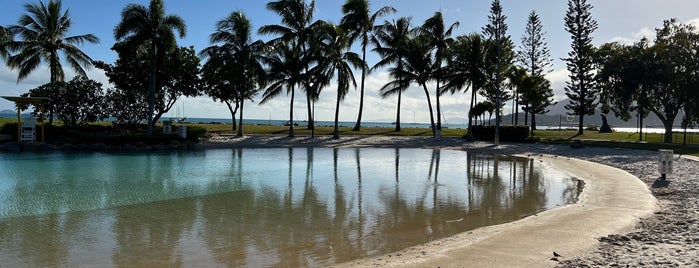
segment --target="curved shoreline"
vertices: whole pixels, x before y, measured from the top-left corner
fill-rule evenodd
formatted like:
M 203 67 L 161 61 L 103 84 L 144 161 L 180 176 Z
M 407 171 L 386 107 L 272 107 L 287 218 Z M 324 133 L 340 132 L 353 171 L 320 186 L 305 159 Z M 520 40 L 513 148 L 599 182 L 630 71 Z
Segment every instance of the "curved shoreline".
M 213 139 L 202 144 L 202 148 L 315 147 L 391 147 L 414 148 L 437 148 L 476 151 L 490 151 L 503 154 L 515 154 L 532 157 L 587 183 L 578 203 L 553 209 L 510 223 L 485 227 L 382 256 L 357 260 L 335 265 L 335 267 L 399 266 L 404 267 L 460 267 L 467 265 L 494 267 L 549 267 L 558 265 L 560 260 L 579 257 L 593 249 L 598 243 L 598 237 L 628 232 L 643 218 L 651 215 L 658 210 L 657 201 L 645 183 L 626 171 L 576 158 L 580 150 L 573 150 L 561 145 L 508 144 L 496 146 L 490 143 L 466 142 L 460 138 L 442 138 L 438 140 L 428 137 L 351 136 L 336 141 L 324 136 L 316 137 L 247 136 L 242 138 Z M 604 154 L 605 148 L 585 148 L 586 155 Z M 564 256 L 554 259 L 554 251 Z
M 451 237 L 383 256 L 340 264 L 335 267 L 399 266 L 404 267 L 461 267 L 466 264 L 484 267 L 548 267 L 557 265 L 559 261 L 552 259 L 554 251 L 566 258 L 576 257 L 592 249 L 597 243 L 597 238 L 612 234 L 627 232 L 643 217 L 651 215 L 657 208 L 656 201 L 644 184 L 634 176 L 621 170 L 583 160 L 562 158 L 546 155 L 534 157 L 553 167 L 586 182 L 585 188 L 578 203 L 548 210 L 514 222 L 481 228 Z

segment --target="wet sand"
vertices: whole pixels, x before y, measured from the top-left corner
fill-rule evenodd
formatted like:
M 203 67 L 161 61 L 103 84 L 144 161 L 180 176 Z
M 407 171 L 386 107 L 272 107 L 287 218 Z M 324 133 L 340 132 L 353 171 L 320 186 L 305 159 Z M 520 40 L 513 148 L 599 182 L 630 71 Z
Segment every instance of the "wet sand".
M 466 141 L 460 138 L 444 137 L 437 140 L 427 137 L 350 136 L 335 140 L 328 136 L 291 138 L 283 136 L 247 136 L 240 138 L 217 136 L 201 144 L 201 148 L 314 147 L 373 147 L 438 148 L 488 152 L 531 157 L 585 181 L 586 186 L 579 203 L 554 209 L 511 223 L 483 228 L 383 256 L 359 260 L 336 265 L 340 267 L 394 266 L 407 267 L 459 267 L 470 266 L 493 267 L 541 267 L 652 266 L 698 266 L 699 241 L 699 158 L 675 155 L 675 172 L 665 181 L 658 181 L 657 152 L 595 147 L 575 149 L 565 145 L 515 144 L 506 143 L 496 146 L 490 143 Z M 554 251 L 562 256 L 554 256 Z

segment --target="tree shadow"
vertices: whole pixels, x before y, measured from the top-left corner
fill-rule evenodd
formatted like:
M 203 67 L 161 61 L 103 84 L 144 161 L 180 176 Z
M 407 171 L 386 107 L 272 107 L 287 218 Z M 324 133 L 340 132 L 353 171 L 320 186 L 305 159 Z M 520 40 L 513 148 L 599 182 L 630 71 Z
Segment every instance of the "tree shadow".
M 580 136 L 582 136 L 582 134 L 578 133 L 576 133 L 576 134 L 568 138 L 568 140 L 571 140 L 576 138 Z
M 665 188 L 669 186 L 670 182 L 669 180 L 664 180 L 661 178 L 659 178 L 655 180 L 651 187 L 654 188 Z

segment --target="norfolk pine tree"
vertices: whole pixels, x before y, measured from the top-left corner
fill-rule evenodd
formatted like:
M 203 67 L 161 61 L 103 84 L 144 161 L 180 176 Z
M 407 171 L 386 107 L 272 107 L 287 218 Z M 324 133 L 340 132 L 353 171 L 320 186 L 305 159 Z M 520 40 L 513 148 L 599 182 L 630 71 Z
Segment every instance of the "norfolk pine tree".
M 594 73 L 594 53 L 595 49 L 592 43 L 591 33 L 597 29 L 597 22 L 592 18 L 591 13 L 592 5 L 588 4 L 586 0 L 568 0 L 568 8 L 565 18 L 565 28 L 571 35 L 572 43 L 571 45 L 572 49 L 568 54 L 569 58 L 562 59 L 568 63 L 566 63 L 568 71 L 570 71 L 570 80 L 566 84 L 565 91 L 570 103 L 564 107 L 570 111 L 569 115 L 579 115 L 578 130 L 578 135 L 583 135 L 584 115 L 592 115 L 595 111 L 598 92 L 595 86 Z
M 522 35 L 520 51 L 517 54 L 517 59 L 527 71 L 530 76 L 535 77 L 542 76 L 549 72 L 547 68 L 551 67 L 552 63 L 550 52 L 544 37 L 546 33 L 543 28 L 539 15 L 535 11 L 531 11 L 528 17 L 525 33 Z M 528 111 L 525 109 L 525 124 L 527 124 Z M 515 111 L 515 116 L 518 116 L 518 110 Z M 519 106 L 519 101 L 517 101 L 517 106 Z M 514 122 L 518 122 L 516 118 Z

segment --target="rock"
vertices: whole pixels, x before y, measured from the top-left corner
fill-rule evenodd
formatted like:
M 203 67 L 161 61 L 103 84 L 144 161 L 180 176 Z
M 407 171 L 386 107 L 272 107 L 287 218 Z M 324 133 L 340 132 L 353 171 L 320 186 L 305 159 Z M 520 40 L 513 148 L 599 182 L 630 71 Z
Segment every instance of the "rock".
M 602 125 L 599 130 L 599 133 L 612 133 L 613 131 L 609 125 L 608 124 L 607 120 L 606 115 L 603 114 L 601 115 L 602 119 Z

